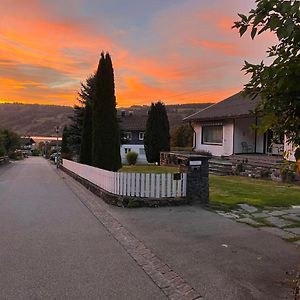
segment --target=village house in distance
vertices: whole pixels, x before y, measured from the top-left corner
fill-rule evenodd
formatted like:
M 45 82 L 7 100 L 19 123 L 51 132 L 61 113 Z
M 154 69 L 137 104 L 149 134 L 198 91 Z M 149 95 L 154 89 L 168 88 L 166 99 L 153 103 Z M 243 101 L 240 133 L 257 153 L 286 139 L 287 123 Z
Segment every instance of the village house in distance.
M 127 160 L 126 156 L 130 151 L 138 153 L 137 164 L 147 164 L 147 160 L 144 147 L 144 136 L 146 128 L 147 115 L 138 115 L 131 111 L 121 110 L 119 116 L 121 132 L 121 142 L 120 151 L 122 162 L 122 164 L 127 164 Z

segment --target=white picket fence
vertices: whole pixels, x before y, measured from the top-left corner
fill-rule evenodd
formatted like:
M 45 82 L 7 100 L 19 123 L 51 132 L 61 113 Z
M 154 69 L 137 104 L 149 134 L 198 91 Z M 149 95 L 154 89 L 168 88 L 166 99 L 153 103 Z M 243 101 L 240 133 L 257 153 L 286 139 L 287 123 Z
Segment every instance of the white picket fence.
M 169 173 L 165 174 L 143 173 L 136 173 L 114 172 L 109 171 L 63 159 L 63 166 L 67 169 L 107 191 L 114 194 L 126 196 L 154 198 L 186 197 L 187 173 L 181 173 L 180 175 L 181 179 L 177 180 L 173 180 L 173 174 Z

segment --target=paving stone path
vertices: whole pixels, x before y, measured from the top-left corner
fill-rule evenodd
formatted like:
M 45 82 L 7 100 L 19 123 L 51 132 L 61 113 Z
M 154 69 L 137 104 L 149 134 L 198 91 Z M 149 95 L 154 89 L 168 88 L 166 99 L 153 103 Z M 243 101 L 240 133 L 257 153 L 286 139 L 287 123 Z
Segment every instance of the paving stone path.
M 59 174 L 64 178 L 66 183 L 77 196 L 80 200 L 107 229 L 112 235 L 123 247 L 127 252 L 162 291 L 170 299 L 175 300 L 179 299 L 186 300 L 197 300 L 204 299 L 201 295 L 178 274 L 171 267 L 165 263 L 130 232 L 101 205 L 99 203 L 94 195 L 86 190 L 83 192 L 82 186 L 78 183 L 63 176 L 63 174 Z
M 286 240 L 292 240 L 296 246 L 300 246 L 300 207 L 298 206 L 287 208 L 273 208 L 269 207 L 268 209 L 261 210 L 253 206 L 246 204 L 239 204 L 239 209 L 236 209 L 229 212 L 226 212 L 218 210 L 216 212 L 220 215 L 237 221 L 243 223 L 259 228 L 264 231 L 268 232 L 272 234 L 280 237 Z

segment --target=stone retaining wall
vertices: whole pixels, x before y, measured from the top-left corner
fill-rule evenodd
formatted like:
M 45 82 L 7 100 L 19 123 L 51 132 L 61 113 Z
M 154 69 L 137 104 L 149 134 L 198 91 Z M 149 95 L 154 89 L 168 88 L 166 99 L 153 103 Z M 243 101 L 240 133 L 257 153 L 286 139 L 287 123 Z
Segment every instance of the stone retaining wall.
M 294 297 L 295 295 L 294 299 L 296 300 L 300 300 L 300 270 L 297 275 L 297 278 L 296 281 L 297 279 L 295 291 Z

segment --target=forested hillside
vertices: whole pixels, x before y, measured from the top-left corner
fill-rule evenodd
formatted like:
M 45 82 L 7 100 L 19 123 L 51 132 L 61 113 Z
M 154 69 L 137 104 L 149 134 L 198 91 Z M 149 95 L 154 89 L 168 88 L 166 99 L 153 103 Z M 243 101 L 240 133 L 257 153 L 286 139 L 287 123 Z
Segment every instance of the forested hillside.
M 27 104 L 0 104 L 0 128 L 7 128 L 13 130 L 22 135 L 33 135 L 44 136 L 55 135 L 55 126 L 59 125 L 62 127 L 69 122 L 68 116 L 72 114 L 72 107 L 62 106 L 47 105 Z
M 70 122 L 68 116 L 72 115 L 72 107 L 64 106 L 30 104 L 29 104 L 0 104 L 0 128 L 7 128 L 17 132 L 21 135 L 42 136 L 50 136 L 55 135 L 55 126 L 59 125 L 61 129 Z M 171 127 L 173 126 L 180 125 L 182 119 L 187 116 L 196 112 L 210 105 L 206 103 L 197 103 L 195 104 L 166 105 L 168 115 Z M 131 111 L 135 115 L 144 115 L 146 120 L 147 116 L 148 106 L 131 106 L 133 107 L 121 108 L 119 110 Z

